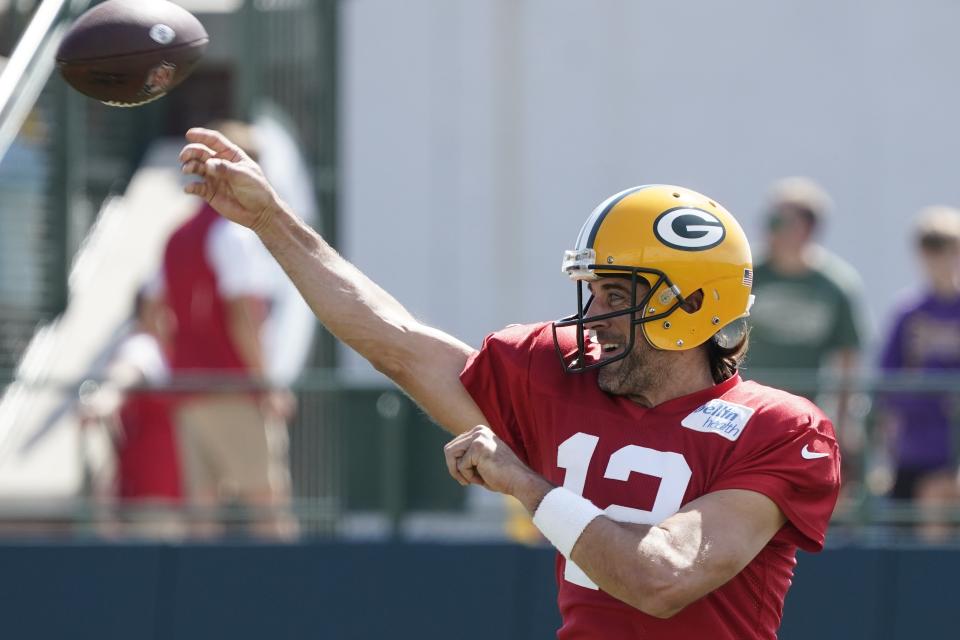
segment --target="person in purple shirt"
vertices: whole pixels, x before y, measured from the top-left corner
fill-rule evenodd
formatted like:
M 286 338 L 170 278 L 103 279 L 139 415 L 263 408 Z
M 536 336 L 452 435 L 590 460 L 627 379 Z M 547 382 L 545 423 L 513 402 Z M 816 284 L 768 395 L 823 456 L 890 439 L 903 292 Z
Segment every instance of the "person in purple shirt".
M 922 294 L 902 303 L 894 316 L 891 330 L 882 353 L 881 366 L 884 371 L 897 372 L 909 371 L 935 373 L 950 372 L 960 373 L 960 211 L 946 207 L 932 207 L 921 212 L 916 228 L 916 247 L 926 275 L 926 289 Z M 960 491 L 956 474 L 956 453 L 960 444 L 960 392 L 901 392 L 885 394 L 882 399 L 885 421 L 891 427 L 893 455 L 896 473 L 892 497 L 916 500 L 919 506 L 933 508 L 918 531 L 924 538 L 936 540 L 949 534 L 949 527 L 936 515 L 939 508 L 960 503 Z

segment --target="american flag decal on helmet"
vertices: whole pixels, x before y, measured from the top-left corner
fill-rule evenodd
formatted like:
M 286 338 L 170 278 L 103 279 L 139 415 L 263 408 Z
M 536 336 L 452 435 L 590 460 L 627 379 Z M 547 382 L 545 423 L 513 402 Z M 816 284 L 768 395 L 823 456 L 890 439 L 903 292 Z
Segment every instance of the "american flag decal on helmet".
M 753 273 L 752 269 L 746 268 L 745 267 L 742 282 L 745 286 L 752 287 L 753 279 Z

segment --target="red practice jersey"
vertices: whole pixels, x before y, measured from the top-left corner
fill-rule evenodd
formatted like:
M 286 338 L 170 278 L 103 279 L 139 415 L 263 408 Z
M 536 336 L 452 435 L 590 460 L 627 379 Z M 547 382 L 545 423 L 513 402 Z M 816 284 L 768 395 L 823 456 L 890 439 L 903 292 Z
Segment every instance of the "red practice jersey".
M 248 367 L 230 336 L 227 303 L 218 286 L 220 277 L 207 255 L 206 247 L 209 236 L 222 217 L 208 204 L 204 204 L 198 213 L 176 230 L 167 243 L 163 264 L 167 301 L 176 318 L 176 330 L 173 336 L 171 368 L 175 373 L 194 372 L 213 372 L 223 375 L 245 373 Z M 241 255 L 238 260 L 247 258 Z
M 599 390 L 596 371 L 579 374 L 565 374 L 556 353 L 550 324 L 510 327 L 488 337 L 461 374 L 462 381 L 490 422 L 490 427 L 532 468 L 551 482 L 583 495 L 616 520 L 647 524 L 659 524 L 693 499 L 718 490 L 743 489 L 759 492 L 775 502 L 789 521 L 735 578 L 667 620 L 652 617 L 602 592 L 576 565 L 558 555 L 556 569 L 563 626 L 558 633 L 560 640 L 603 639 L 607 640 L 700 638 L 746 640 L 775 638 L 794 568 L 797 547 L 814 552 L 822 548 L 827 524 L 838 497 L 840 458 L 832 424 L 812 403 L 796 396 L 735 377 L 713 387 L 648 408 Z M 569 357 L 575 350 L 572 330 L 561 333 L 561 346 Z

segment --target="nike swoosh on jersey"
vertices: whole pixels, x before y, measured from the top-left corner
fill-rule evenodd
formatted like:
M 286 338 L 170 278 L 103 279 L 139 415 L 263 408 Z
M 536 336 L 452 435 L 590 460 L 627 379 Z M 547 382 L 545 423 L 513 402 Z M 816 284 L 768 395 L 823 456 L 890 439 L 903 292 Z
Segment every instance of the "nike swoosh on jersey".
M 822 458 L 827 457 L 831 454 L 828 452 L 813 452 L 808 449 L 808 445 L 804 445 L 801 452 L 802 457 L 809 460 Z

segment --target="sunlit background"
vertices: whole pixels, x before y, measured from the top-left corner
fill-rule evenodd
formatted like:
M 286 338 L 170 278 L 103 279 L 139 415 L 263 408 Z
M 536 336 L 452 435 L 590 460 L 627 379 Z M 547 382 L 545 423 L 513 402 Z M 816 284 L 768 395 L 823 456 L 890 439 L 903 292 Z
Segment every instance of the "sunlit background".
M 510 323 L 552 319 L 574 312 L 575 290 L 560 272 L 560 260 L 592 208 L 615 191 L 645 183 L 680 184 L 714 196 L 742 221 L 759 262 L 766 253 L 771 187 L 784 176 L 807 176 L 831 198 L 818 242 L 853 267 L 859 346 L 845 368 L 828 358 L 815 370 L 783 362 L 782 372 L 750 371 L 816 399 L 837 423 L 846 454 L 844 489 L 824 555 L 803 556 L 786 608 L 782 638 L 947 638 L 946 582 L 960 566 L 960 512 L 950 499 L 931 509 L 890 496 L 896 470 L 882 402 L 884 394 L 909 392 L 952 407 L 951 474 L 960 453 L 960 370 L 880 372 L 880 354 L 900 302 L 927 289 L 914 246 L 915 216 L 927 205 L 960 206 L 960 88 L 954 68 L 960 3 L 946 0 L 680 2 L 617 0 L 182 0 L 210 33 L 211 45 L 194 75 L 164 99 L 136 109 L 109 108 L 72 91 L 55 71 L 53 53 L 71 21 L 96 1 L 0 0 L 0 194 L 0 537 L 0 554 L 15 570 L 0 591 L 31 615 L 66 601 L 64 617 L 18 617 L 8 638 L 63 637 L 74 619 L 94 637 L 229 637 L 441 637 L 474 597 L 490 601 L 488 628 L 458 629 L 465 637 L 548 638 L 557 627 L 551 555 L 516 505 L 481 491 L 464 491 L 445 474 L 442 431 L 358 356 L 336 343 L 281 284 L 264 337 L 272 383 L 297 397 L 288 437 L 295 537 L 261 541 L 245 525 L 257 515 L 230 503 L 222 506 L 222 536 L 198 542 L 174 520 L 138 521 L 136 502 L 117 498 L 116 425 L 88 407 L 102 395 L 118 344 L 128 335 L 134 294 L 156 276 L 168 235 L 198 207 L 183 191 L 176 155 L 186 128 L 229 117 L 255 124 L 265 170 L 284 198 L 348 258 L 422 319 L 478 347 L 485 335 Z M 469 568 L 475 584 L 449 593 L 445 567 Z M 129 586 L 122 613 L 101 608 Z M 62 575 L 90 575 L 83 590 Z M 419 573 L 413 590 L 399 576 Z

